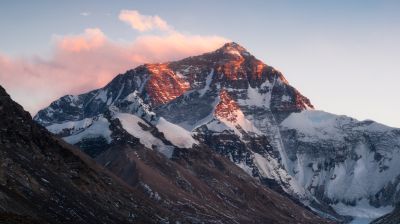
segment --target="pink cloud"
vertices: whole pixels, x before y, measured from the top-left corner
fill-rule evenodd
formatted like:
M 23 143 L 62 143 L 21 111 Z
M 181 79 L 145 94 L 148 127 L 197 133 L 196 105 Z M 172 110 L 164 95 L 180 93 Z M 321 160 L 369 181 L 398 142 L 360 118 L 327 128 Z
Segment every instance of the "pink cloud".
M 161 62 L 174 60 L 211 51 L 221 46 L 229 40 L 218 36 L 185 35 L 177 32 L 171 32 L 161 35 L 143 35 L 128 43 L 122 43 L 111 40 L 98 28 L 84 30 L 83 34 L 57 37 L 53 46 L 52 56 L 46 60 L 42 57 L 18 58 L 12 58 L 0 53 L 0 85 L 3 85 L 15 100 L 20 103 L 33 114 L 43 107 L 62 95 L 82 93 L 103 86 L 118 74 L 144 63 Z
M 96 48 L 103 46 L 106 40 L 106 38 L 104 34 L 100 29 L 95 28 L 93 29 L 86 29 L 83 35 L 75 36 L 65 36 L 61 38 L 58 40 L 58 44 L 61 49 L 68 51 L 79 52 L 79 51 L 88 50 Z
M 153 16 L 145 15 L 140 14 L 138 11 L 134 10 L 122 10 L 119 15 L 119 19 L 129 24 L 132 28 L 137 30 L 141 32 L 148 31 L 155 29 L 160 29 L 158 30 L 167 31 L 172 29 L 169 26 L 166 21 L 165 21 L 157 15 Z

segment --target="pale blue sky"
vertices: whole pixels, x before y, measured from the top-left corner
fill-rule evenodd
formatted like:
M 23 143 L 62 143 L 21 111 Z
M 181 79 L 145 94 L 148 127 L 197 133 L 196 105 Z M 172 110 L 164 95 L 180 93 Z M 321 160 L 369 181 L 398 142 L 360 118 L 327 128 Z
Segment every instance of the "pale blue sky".
M 130 41 L 140 34 L 117 19 L 121 9 L 137 10 L 145 15 L 158 15 L 180 32 L 201 35 L 216 35 L 228 38 L 242 45 L 257 57 L 284 73 L 289 82 L 305 95 L 311 99 L 316 108 L 339 114 L 345 114 L 360 119 L 372 119 L 391 126 L 400 127 L 400 42 L 400 1 L 254 1 L 100 1 L 96 0 L 86 1 L 32 1 L 2 0 L 0 10 L 0 52 L 13 57 L 25 57 L 33 55 L 46 55 L 50 53 L 53 35 L 77 34 L 89 27 L 99 27 L 110 39 Z M 88 12 L 89 16 L 81 16 L 82 12 Z

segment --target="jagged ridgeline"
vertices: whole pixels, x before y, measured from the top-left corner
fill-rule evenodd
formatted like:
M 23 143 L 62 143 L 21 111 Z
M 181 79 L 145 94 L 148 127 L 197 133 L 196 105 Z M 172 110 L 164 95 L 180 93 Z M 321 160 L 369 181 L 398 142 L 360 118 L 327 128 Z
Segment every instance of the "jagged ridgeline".
M 177 61 L 159 64 L 146 64 L 116 76 L 107 86 L 79 95 L 67 95 L 55 101 L 48 107 L 40 111 L 33 119 L 69 143 L 76 145 L 127 181 L 135 182 L 127 167 L 139 167 L 146 159 L 142 156 L 136 156 L 135 149 L 142 147 L 147 152 L 162 154 L 166 162 L 181 159 L 185 152 L 201 153 L 208 150 L 227 158 L 260 183 L 300 202 L 322 216 L 341 221 L 354 217 L 375 218 L 391 211 L 399 201 L 400 149 L 400 130 L 382 125 L 372 121 L 358 121 L 352 118 L 315 110 L 311 102 L 291 85 L 280 72 L 251 55 L 246 49 L 235 43 L 228 43 L 215 51 Z M 126 152 L 124 146 L 129 146 L 133 151 Z M 194 163 L 199 161 L 192 157 Z

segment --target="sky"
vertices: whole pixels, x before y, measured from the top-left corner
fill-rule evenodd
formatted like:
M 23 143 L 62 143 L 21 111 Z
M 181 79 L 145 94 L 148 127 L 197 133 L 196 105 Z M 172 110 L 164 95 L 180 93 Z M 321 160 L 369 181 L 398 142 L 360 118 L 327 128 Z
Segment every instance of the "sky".
M 282 72 L 290 83 L 311 100 L 315 108 L 337 114 L 344 114 L 361 120 L 371 119 L 393 127 L 400 127 L 400 12 L 400 1 L 341 0 L 335 1 L 265 1 L 204 0 L 200 1 L 108 1 L 94 0 L 44 1 L 2 0 L 0 10 L 0 82 L 15 100 L 24 106 L 33 115 L 52 101 L 66 94 L 78 94 L 103 86 L 118 74 L 144 63 L 170 61 L 214 50 L 229 41 L 237 42 L 258 58 Z

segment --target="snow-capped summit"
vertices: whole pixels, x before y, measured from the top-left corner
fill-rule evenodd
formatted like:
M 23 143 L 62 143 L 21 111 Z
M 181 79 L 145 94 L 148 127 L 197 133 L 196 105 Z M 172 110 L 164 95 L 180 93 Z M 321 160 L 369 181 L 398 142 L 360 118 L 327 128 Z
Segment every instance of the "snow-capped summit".
M 250 56 L 250 54 L 245 48 L 234 42 L 230 42 L 225 44 L 219 49 L 215 51 L 218 52 L 223 52 L 221 53 L 226 54 L 235 55 L 241 57 L 246 56 Z
M 121 128 L 136 138 L 146 147 L 158 150 L 168 157 L 173 157 L 175 150 L 179 148 L 189 148 L 195 145 L 206 145 L 235 163 L 250 175 L 266 185 L 280 192 L 291 195 L 321 214 L 336 219 L 343 219 L 343 215 L 369 217 L 375 217 L 389 211 L 399 200 L 400 178 L 400 169 L 393 158 L 400 158 L 400 130 L 384 126 L 371 121 L 364 122 L 315 110 L 309 99 L 304 96 L 292 86 L 280 72 L 259 60 L 238 44 L 231 42 L 214 51 L 173 62 L 143 65 L 119 75 L 103 88 L 76 96 L 64 96 L 39 112 L 34 119 L 68 141 L 74 139 L 73 143 L 90 152 L 93 157 L 110 146 L 119 142 L 123 136 L 118 132 Z M 372 182 L 364 170 L 371 174 L 377 182 Z M 100 130 L 95 127 L 108 127 L 108 131 Z

